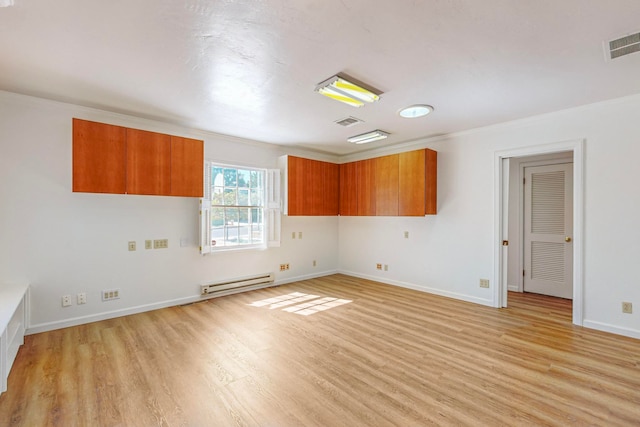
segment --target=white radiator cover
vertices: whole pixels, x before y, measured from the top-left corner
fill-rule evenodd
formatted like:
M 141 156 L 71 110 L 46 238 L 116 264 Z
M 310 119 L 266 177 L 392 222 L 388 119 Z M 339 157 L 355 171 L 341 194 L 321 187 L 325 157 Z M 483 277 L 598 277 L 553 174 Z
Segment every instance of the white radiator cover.
M 251 286 L 266 285 L 273 283 L 275 279 L 275 273 L 265 273 L 263 274 L 247 277 L 231 279 L 219 282 L 201 285 L 201 296 L 209 296 L 220 292 L 243 288 Z

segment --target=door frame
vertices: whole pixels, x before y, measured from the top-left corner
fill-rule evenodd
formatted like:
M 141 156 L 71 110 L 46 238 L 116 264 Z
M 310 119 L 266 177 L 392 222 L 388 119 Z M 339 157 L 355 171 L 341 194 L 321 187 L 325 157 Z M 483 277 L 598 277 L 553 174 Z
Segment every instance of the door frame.
M 583 322 L 584 304 L 583 298 L 584 292 L 584 152 L 585 139 L 578 139 L 548 144 L 544 144 L 494 152 L 494 276 L 496 285 L 493 292 L 493 306 L 497 308 L 507 307 L 507 282 L 506 265 L 508 246 L 503 246 L 502 242 L 508 239 L 507 229 L 508 211 L 508 167 L 504 167 L 507 159 L 514 157 L 522 157 L 571 151 L 573 155 L 573 178 L 574 182 L 573 193 L 573 223 L 574 227 L 573 238 L 573 307 L 572 320 L 573 324 L 582 326 Z

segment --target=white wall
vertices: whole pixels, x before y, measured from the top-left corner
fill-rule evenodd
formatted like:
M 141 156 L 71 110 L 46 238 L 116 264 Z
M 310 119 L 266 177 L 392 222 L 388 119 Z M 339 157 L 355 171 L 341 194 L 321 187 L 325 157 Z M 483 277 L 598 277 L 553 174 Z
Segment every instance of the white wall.
M 283 239 L 281 247 L 260 251 L 243 251 L 202 256 L 198 253 L 198 199 L 169 197 L 72 193 L 72 117 L 104 122 L 205 140 L 205 158 L 213 160 L 269 168 L 276 168 L 277 158 L 284 153 L 281 147 L 191 131 L 166 124 L 65 104 L 0 92 L 0 281 L 28 281 L 31 285 L 31 333 L 147 309 L 199 299 L 199 284 L 275 270 L 277 283 L 334 272 L 337 268 L 338 218 L 282 218 Z M 144 239 L 169 238 L 169 250 L 144 250 Z M 100 290 L 120 287 L 122 296 L 119 300 L 101 302 Z M 61 297 L 64 293 L 73 295 L 74 306 L 61 308 Z M 87 305 L 76 305 L 74 295 L 86 291 L 88 298 Z M 129 252 L 126 243 L 131 240 L 136 240 L 138 251 Z M 291 269 L 281 274 L 278 270 L 279 263 L 290 263 Z M 291 239 L 291 231 L 303 231 L 303 239 Z M 180 247 L 180 238 L 189 238 L 188 247 Z
M 496 286 L 494 274 L 494 226 L 494 168 L 495 152 L 571 140 L 585 139 L 584 326 L 640 338 L 640 282 L 635 267 L 640 255 L 638 220 L 640 216 L 640 194 L 638 190 L 640 149 L 640 96 L 633 96 L 528 119 L 456 134 L 437 140 L 427 140 L 405 145 L 404 150 L 428 147 L 438 151 L 438 216 L 422 218 L 379 218 L 341 217 L 339 221 L 340 269 L 351 274 L 491 305 L 493 292 L 479 287 L 479 278 L 490 278 L 491 287 Z M 630 301 L 637 307 L 634 314 L 621 314 L 621 301 Z M 389 263 L 389 271 L 376 271 L 376 262 Z M 402 232 L 410 230 L 410 238 L 403 241 Z M 367 155 L 388 154 L 371 150 Z M 354 160 L 359 156 L 350 156 L 348 160 Z
M 284 148 L 196 132 L 161 123 L 0 92 L 0 281 L 26 280 L 32 284 L 32 332 L 198 298 L 199 283 L 275 270 L 280 263 L 290 262 L 292 270 L 276 276 L 279 282 L 340 271 L 488 305 L 492 304 L 493 290 L 478 287 L 479 278 L 488 278 L 494 287 L 494 158 L 497 151 L 577 139 L 585 139 L 585 190 L 584 325 L 640 338 L 640 288 L 634 266 L 640 257 L 637 226 L 640 210 L 638 159 L 640 155 L 640 95 L 528 119 L 378 151 L 343 157 L 341 161 L 426 147 L 438 150 L 438 215 L 421 218 L 373 218 L 351 217 L 329 218 L 283 218 L 282 248 L 201 256 L 197 252 L 196 200 L 182 198 L 71 193 L 71 117 L 76 117 L 185 136 L 205 139 L 206 158 L 275 168 L 278 155 L 285 154 Z M 89 301 L 86 305 L 61 308 L 60 295 L 87 292 Z M 169 238 L 169 250 L 142 250 L 144 239 Z M 100 303 L 100 289 L 121 287 L 123 299 Z M 287 148 L 286 153 L 328 160 L 338 159 Z M 621 314 L 621 301 L 635 303 L 635 314 Z M 126 251 L 128 240 L 137 240 L 139 249 L 134 253 Z M 192 243 L 188 248 L 179 248 L 180 237 L 188 237 Z M 291 239 L 291 231 L 303 231 L 303 240 Z M 388 271 L 376 271 L 375 263 L 388 264 Z

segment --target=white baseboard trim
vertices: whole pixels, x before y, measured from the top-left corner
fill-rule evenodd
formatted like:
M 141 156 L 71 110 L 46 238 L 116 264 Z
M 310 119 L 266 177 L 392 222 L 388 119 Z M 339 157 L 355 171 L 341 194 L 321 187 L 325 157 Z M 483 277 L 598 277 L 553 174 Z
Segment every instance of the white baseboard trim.
M 283 279 L 275 281 L 275 285 L 282 285 L 300 281 L 312 279 L 322 277 L 339 273 L 339 270 L 330 270 L 322 272 L 304 275 Z
M 493 307 L 493 300 L 480 298 L 464 294 L 446 291 L 439 289 L 414 284 L 405 282 L 387 279 L 354 272 L 353 271 L 339 270 L 338 272 L 342 274 L 392 285 L 415 290 L 441 296 L 455 299 L 478 304 Z
M 633 329 L 621 327 L 605 323 L 594 321 L 584 320 L 583 325 L 584 327 L 597 330 L 602 331 L 633 338 L 640 339 L 640 330 Z
M 257 285 L 238 289 L 230 289 L 211 296 L 204 296 L 196 295 L 153 303 L 104 312 L 100 313 L 32 325 L 26 330 L 25 335 L 29 335 L 44 332 L 110 319 L 165 308 L 175 306 L 188 304 L 205 300 L 253 290 L 282 285 L 299 281 L 321 277 L 337 273 L 336 269 L 323 272 L 289 278 L 275 281 L 274 283 Z
M 519 287 L 516 285 L 508 285 L 507 287 L 508 291 L 516 292 L 520 292 Z

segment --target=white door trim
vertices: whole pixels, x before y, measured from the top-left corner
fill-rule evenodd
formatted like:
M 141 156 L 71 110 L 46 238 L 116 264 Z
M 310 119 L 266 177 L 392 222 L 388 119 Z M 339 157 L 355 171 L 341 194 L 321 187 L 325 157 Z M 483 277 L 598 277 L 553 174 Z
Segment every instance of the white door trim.
M 505 201 L 507 196 L 504 181 L 503 159 L 514 157 L 521 157 L 544 154 L 550 154 L 565 151 L 573 151 L 573 176 L 574 180 L 573 195 L 574 208 L 573 213 L 574 232 L 573 257 L 573 323 L 582 326 L 583 322 L 584 303 L 583 299 L 584 289 L 584 152 L 585 143 L 583 139 L 539 145 L 495 152 L 494 163 L 494 274 L 496 286 L 493 291 L 493 307 L 506 307 L 507 276 L 503 273 L 504 253 L 509 248 L 501 245 L 503 240 L 509 240 L 503 229 L 506 221 L 504 210 Z

